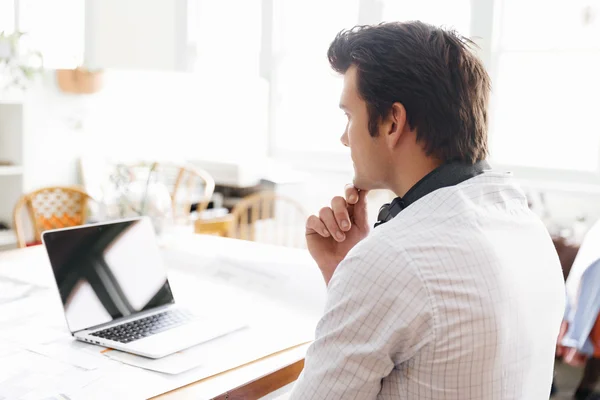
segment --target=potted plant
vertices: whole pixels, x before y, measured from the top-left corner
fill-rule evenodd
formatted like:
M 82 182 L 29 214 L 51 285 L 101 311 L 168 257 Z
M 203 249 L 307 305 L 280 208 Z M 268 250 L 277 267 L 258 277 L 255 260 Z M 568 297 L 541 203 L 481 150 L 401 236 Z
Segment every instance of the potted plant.
M 34 79 L 38 75 L 43 71 L 43 58 L 40 52 L 27 47 L 26 33 L 18 31 L 9 34 L 4 32 L 0 32 L 0 91 L 7 91 L 15 89 L 20 90 L 26 90 Z
M 146 165 L 139 165 L 145 171 L 138 177 L 131 167 L 123 164 L 117 164 L 109 178 L 111 185 L 106 192 L 104 202 L 107 207 L 106 213 L 108 218 L 122 218 L 134 216 L 149 216 L 157 233 L 160 234 L 171 221 L 172 213 L 171 199 L 168 189 L 158 178 L 157 163 L 151 163 Z

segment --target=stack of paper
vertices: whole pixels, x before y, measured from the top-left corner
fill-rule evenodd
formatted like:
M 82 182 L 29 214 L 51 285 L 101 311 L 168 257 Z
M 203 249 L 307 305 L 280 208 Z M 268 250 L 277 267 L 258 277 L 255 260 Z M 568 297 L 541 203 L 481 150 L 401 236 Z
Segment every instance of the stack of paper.
M 0 304 L 5 304 L 13 301 L 22 299 L 32 293 L 36 288 L 35 286 L 30 284 L 12 280 L 2 279 L 0 282 Z
M 24 350 L 7 357 L 3 357 L 0 367 L 0 399 L 37 400 L 47 398 L 55 398 L 59 395 L 64 395 L 68 398 L 70 393 L 80 390 L 104 375 L 102 370 L 89 371 L 33 353 Z

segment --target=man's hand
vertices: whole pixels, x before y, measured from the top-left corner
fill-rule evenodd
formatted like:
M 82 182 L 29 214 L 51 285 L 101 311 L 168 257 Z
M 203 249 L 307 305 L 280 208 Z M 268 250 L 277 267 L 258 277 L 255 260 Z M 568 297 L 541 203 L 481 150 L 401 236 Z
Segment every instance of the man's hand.
M 320 210 L 318 217 L 313 215 L 308 218 L 306 225 L 306 232 L 307 246 L 311 255 L 318 265 L 327 284 L 328 284 L 337 266 L 357 243 L 366 237 L 370 230 L 368 225 L 366 199 L 367 191 L 360 191 L 350 184 L 345 187 L 345 198 L 337 196 L 332 199 L 331 207 L 325 207 Z

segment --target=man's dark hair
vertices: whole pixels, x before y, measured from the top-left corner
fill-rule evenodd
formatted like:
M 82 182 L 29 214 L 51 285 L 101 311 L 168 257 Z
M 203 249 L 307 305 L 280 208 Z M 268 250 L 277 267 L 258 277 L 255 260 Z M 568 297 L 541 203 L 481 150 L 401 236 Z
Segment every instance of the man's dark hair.
M 357 86 L 360 97 L 366 102 L 369 115 L 369 131 L 372 136 L 377 136 L 379 122 L 390 114 L 393 103 L 400 102 L 405 107 L 410 128 L 417 130 L 417 140 L 422 143 L 427 154 L 445 162 L 457 161 L 473 163 L 487 157 L 487 106 L 490 89 L 490 80 L 482 63 L 468 48 L 474 43 L 452 31 L 445 30 L 417 21 L 400 23 L 387 23 L 371 26 L 359 26 L 340 32 L 333 41 L 328 51 L 329 62 L 334 70 L 343 74 L 352 66 L 357 67 Z

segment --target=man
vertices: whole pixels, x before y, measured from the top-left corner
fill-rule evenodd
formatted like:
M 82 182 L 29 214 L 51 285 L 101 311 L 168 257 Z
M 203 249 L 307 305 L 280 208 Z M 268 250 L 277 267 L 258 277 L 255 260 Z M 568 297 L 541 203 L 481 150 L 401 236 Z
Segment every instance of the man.
M 528 208 L 526 197 L 513 183 L 510 175 L 491 171 L 485 160 L 487 153 L 487 107 L 490 83 L 482 63 L 468 50 L 469 41 L 453 33 L 418 22 L 359 27 L 339 34 L 329 48 L 328 57 L 333 68 L 345 76 L 340 105 L 349 119 L 341 141 L 350 148 L 355 171 L 354 185 L 346 188 L 345 198 L 335 197 L 329 206 L 307 220 L 306 242 L 327 283 L 328 295 L 325 312 L 316 329 L 316 339 L 307 352 L 304 370 L 292 391 L 292 399 L 511 399 L 534 400 L 548 399 L 553 372 L 554 351 L 564 307 L 564 286 L 558 258 L 544 224 Z M 381 210 L 376 227 L 370 232 L 366 210 L 366 194 L 373 189 L 390 189 L 399 197 Z
M 576 367 L 583 367 L 583 373 L 573 396 L 573 400 L 600 400 L 600 393 L 594 391 L 600 381 L 600 293 L 598 286 L 600 279 L 600 251 L 598 244 L 600 237 L 600 220 L 597 220 L 587 232 L 569 269 L 568 275 L 566 279 L 566 299 L 567 305 L 558 341 L 556 353 L 563 363 Z

